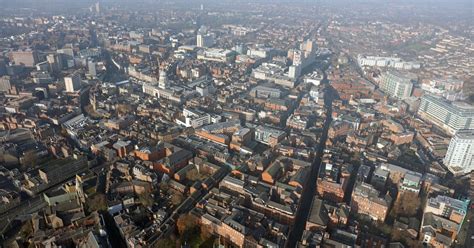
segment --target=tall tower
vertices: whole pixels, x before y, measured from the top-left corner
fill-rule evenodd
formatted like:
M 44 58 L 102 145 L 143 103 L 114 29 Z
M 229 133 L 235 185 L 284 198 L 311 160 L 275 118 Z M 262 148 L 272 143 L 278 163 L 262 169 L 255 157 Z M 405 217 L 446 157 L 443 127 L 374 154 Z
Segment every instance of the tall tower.
M 64 77 L 65 89 L 66 92 L 75 92 L 80 90 L 81 88 L 81 76 L 79 73 L 75 72 L 74 73 L 68 76 Z
M 474 129 L 464 129 L 456 132 L 454 136 L 451 140 L 445 157 L 443 162 L 453 174 L 461 173 L 464 174 L 468 173 L 474 170 Z
M 161 71 L 160 69 L 159 78 L 159 83 L 158 87 L 162 89 L 166 89 L 169 88 L 169 83 L 167 77 L 166 71 L 162 69 Z
M 196 43 L 197 47 L 203 47 L 204 45 L 203 35 L 200 33 L 198 33 L 196 39 Z
M 101 10 L 100 6 L 100 2 L 98 2 L 100 1 L 96 2 L 95 7 L 95 11 L 98 15 L 99 14 Z

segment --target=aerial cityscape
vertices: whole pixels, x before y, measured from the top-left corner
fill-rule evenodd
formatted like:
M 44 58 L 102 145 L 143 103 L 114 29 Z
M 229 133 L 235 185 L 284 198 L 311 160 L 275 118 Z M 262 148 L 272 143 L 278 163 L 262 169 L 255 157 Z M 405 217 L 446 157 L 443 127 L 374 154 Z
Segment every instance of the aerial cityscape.
M 152 247 L 337 248 L 474 247 L 474 2 L 470 0 L 78 0 L 0 0 L 0 247 L 70 247 L 93 248 Z

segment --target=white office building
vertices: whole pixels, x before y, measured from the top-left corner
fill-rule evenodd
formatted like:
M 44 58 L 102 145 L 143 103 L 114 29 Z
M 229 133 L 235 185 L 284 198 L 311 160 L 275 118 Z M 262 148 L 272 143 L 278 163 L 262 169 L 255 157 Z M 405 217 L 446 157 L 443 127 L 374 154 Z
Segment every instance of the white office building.
M 471 172 L 474 168 L 474 129 L 465 129 L 457 131 L 453 138 L 452 138 L 445 157 L 444 159 L 444 163 L 453 174 L 465 174 Z
M 412 91 L 414 83 L 416 80 L 416 76 L 413 75 L 406 72 L 403 73 L 398 71 L 389 71 L 384 73 L 383 73 L 380 84 L 380 87 L 382 91 L 392 97 L 400 99 L 405 99 L 411 96 Z
M 233 51 L 224 49 L 206 48 L 206 49 L 199 51 L 197 55 L 197 59 L 200 60 L 213 61 L 218 62 L 222 62 L 226 63 L 229 62 L 233 62 L 235 59 L 235 54 Z
M 371 56 L 367 56 L 359 54 L 357 57 L 357 61 L 360 67 L 384 67 L 407 70 L 418 69 L 421 67 L 421 64 L 417 62 L 413 61 L 414 62 L 408 61 L 403 61 L 402 59 L 394 57 L 387 57 Z
M 418 114 L 421 118 L 434 124 L 447 131 L 448 133 L 453 134 L 458 130 L 465 129 L 474 129 L 474 106 L 468 104 L 463 102 L 451 102 L 446 100 L 439 96 L 425 94 L 421 99 L 420 108 L 419 106 Z
M 184 119 L 176 119 L 176 123 L 183 126 L 197 128 L 211 123 L 211 116 L 207 113 L 204 112 L 197 109 L 188 108 L 184 108 L 183 111 L 183 115 Z

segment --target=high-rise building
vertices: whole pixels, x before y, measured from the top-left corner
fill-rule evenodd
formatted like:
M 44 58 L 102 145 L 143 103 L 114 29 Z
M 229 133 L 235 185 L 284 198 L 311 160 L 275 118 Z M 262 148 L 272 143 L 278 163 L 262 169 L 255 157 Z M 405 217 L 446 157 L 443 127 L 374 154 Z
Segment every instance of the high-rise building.
M 313 40 L 305 40 L 304 42 L 300 44 L 300 50 L 304 51 L 306 54 L 309 53 L 313 52 L 314 44 Z
M 466 129 L 474 129 L 474 106 L 468 104 L 463 102 L 450 102 L 442 98 L 442 97 L 425 94 L 421 99 L 420 106 L 418 110 L 418 115 L 423 119 L 431 122 L 450 133 L 450 134 L 454 134 L 457 130 Z
M 166 89 L 169 88 L 169 84 L 167 76 L 166 71 L 162 70 L 160 70 L 159 77 L 159 83 L 158 87 L 162 89 Z
M 95 5 L 95 11 L 96 13 L 100 13 L 101 9 L 100 4 L 100 2 L 97 2 Z
M 388 71 L 383 74 L 381 79 L 380 86 L 381 90 L 392 97 L 400 99 L 404 99 L 410 97 L 413 89 L 413 85 L 415 80 L 415 77 L 411 75 L 406 73 L 402 73 L 398 71 Z
M 67 92 L 75 92 L 81 89 L 81 77 L 79 73 L 74 73 L 69 76 L 65 77 L 64 76 L 64 80 L 66 91 Z
M 293 79 L 294 79 L 298 78 L 301 74 L 301 67 L 298 63 L 298 65 L 292 65 L 289 67 L 288 76 Z
M 206 34 L 198 33 L 196 43 L 198 48 L 199 47 L 210 47 L 214 45 L 214 38 L 212 34 Z
M 458 130 L 451 140 L 446 155 L 444 159 L 444 163 L 452 173 L 456 174 L 465 174 L 470 172 L 474 170 L 474 129 Z
M 298 50 L 294 50 L 293 55 L 293 65 L 301 65 L 304 58 L 303 55 L 302 51 Z
M 55 73 L 59 72 L 63 69 L 65 68 L 62 54 L 48 54 L 46 58 L 47 58 L 47 62 L 49 63 L 50 71 Z
M 88 61 L 87 67 L 88 65 L 88 71 L 90 75 L 94 77 L 98 75 L 97 74 L 96 63 L 93 61 Z
M 34 67 L 38 62 L 38 57 L 37 52 L 29 49 L 24 50 L 12 51 L 11 56 L 14 62 L 19 65 L 22 64 L 27 67 Z

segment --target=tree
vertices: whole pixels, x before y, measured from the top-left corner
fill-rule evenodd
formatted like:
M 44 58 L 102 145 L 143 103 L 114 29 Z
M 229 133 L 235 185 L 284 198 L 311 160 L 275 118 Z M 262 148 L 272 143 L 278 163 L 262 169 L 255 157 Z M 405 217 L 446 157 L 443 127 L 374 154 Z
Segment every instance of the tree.
M 36 165 L 38 157 L 35 151 L 36 150 L 30 150 L 26 152 L 25 153 L 21 159 L 20 158 L 22 166 L 26 169 L 28 168 L 27 166 L 33 167 Z
M 212 237 L 212 231 L 210 226 L 206 225 L 201 225 L 200 231 L 201 237 L 201 239 L 205 241 Z
M 402 192 L 400 196 L 396 201 L 392 210 L 395 216 L 400 216 L 411 217 L 416 215 L 421 204 L 421 203 L 420 199 L 416 193 L 410 192 Z
M 171 200 L 172 204 L 176 206 L 180 204 L 184 199 L 183 195 L 182 194 L 177 192 L 178 193 L 173 194 L 171 198 Z
M 199 173 L 196 169 L 192 169 L 186 172 L 186 177 L 188 180 L 195 181 L 199 179 L 200 177 Z
M 189 213 L 181 215 L 178 219 L 177 222 L 178 233 L 182 236 L 187 232 L 196 227 L 197 227 L 198 223 L 198 219 L 193 215 Z
M 106 197 L 104 194 L 98 193 L 96 194 L 95 194 L 87 200 L 88 211 L 90 212 L 102 210 L 107 210 L 107 202 Z
M 164 238 L 166 239 L 161 239 L 153 246 L 156 248 L 172 248 L 176 247 L 176 241 L 171 239 L 172 238 Z
M 144 206 L 148 207 L 152 205 L 154 201 L 154 199 L 152 197 L 151 193 L 147 192 L 144 193 L 139 195 L 139 200 Z
M 168 183 L 162 182 L 160 185 L 160 190 L 164 192 L 167 192 L 169 190 L 169 186 Z
M 132 109 L 133 108 L 129 105 L 125 104 L 118 104 L 116 109 L 119 116 L 121 116 L 131 113 Z

